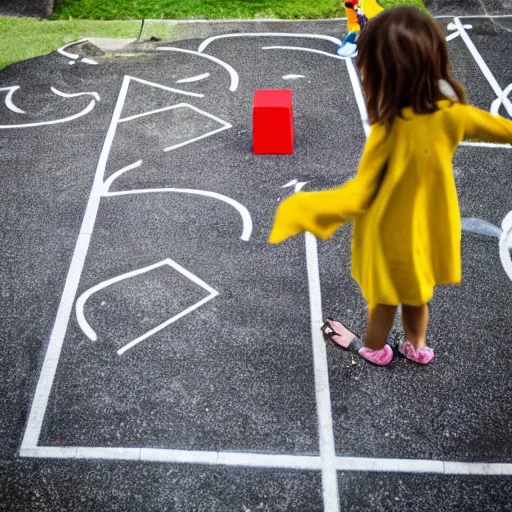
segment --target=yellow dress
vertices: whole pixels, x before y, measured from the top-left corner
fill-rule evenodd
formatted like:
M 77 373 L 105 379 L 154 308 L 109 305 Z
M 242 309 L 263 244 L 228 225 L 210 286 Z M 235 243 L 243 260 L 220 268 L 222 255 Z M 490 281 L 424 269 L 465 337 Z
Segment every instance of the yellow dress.
M 300 192 L 284 200 L 279 206 L 269 242 L 277 243 L 306 230 L 323 239 L 330 237 L 345 222 L 354 220 L 352 246 L 352 276 L 360 285 L 362 292 L 370 307 L 377 304 L 418 306 L 426 303 L 432 298 L 435 285 L 459 283 L 461 279 L 461 226 L 459 206 L 452 166 L 452 157 L 459 143 L 466 138 L 491 142 L 512 143 L 512 121 L 469 106 L 445 100 L 438 102 L 439 110 L 431 114 L 416 115 L 411 108 L 405 108 L 388 133 L 382 124 L 373 125 L 355 177 L 336 189 L 313 192 Z M 503 170 L 510 179 L 511 167 Z

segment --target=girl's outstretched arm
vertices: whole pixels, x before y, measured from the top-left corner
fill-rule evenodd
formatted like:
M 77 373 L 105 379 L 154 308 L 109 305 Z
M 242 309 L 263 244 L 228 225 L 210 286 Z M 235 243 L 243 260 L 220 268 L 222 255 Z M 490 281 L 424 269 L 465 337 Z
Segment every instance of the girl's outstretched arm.
M 488 142 L 505 143 L 512 143 L 512 120 L 508 120 L 501 116 L 484 111 L 469 105 L 462 105 L 458 108 L 464 109 L 464 117 L 465 121 L 464 130 L 464 137 L 470 139 Z
M 372 126 L 371 132 L 365 146 L 356 177 L 338 188 L 324 191 L 306 192 L 299 192 L 286 199 L 279 205 L 272 231 L 269 238 L 269 243 L 279 243 L 287 238 L 305 231 L 309 231 L 318 237 L 324 239 L 329 238 L 344 223 L 353 219 L 367 210 L 376 194 L 382 179 L 391 147 L 390 138 L 384 126 L 377 124 Z

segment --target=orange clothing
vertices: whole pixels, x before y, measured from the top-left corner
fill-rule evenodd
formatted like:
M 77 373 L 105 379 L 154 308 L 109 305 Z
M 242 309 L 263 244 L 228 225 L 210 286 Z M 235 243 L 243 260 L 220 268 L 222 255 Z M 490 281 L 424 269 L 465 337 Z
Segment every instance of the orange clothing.
M 459 143 L 466 138 L 492 142 L 512 143 L 512 121 L 470 106 L 443 100 L 438 103 L 439 110 L 431 114 L 415 114 L 411 108 L 403 109 L 403 118 L 396 119 L 389 134 L 381 123 L 373 125 L 359 165 L 356 177 L 337 189 L 313 192 L 300 192 L 284 200 L 279 207 L 269 241 L 275 244 L 305 230 L 323 239 L 330 237 L 345 222 L 355 220 L 352 244 L 352 275 L 359 284 L 364 296 L 371 307 L 377 304 L 420 306 L 431 299 L 435 284 L 459 283 L 461 279 L 461 258 L 460 251 L 461 229 L 460 213 L 452 166 L 452 157 Z
M 364 13 L 369 20 L 384 10 L 378 3 L 377 0 L 359 0 L 358 4 L 362 8 Z M 345 8 L 346 14 L 347 16 L 348 32 L 359 32 L 360 28 L 358 20 L 357 15 L 354 9 L 349 8 Z

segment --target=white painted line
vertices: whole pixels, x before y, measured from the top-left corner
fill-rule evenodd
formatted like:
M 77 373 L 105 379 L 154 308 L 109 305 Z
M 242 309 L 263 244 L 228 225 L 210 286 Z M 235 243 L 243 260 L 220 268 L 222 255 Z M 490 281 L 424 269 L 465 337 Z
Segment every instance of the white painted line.
M 82 39 L 69 43 L 59 48 L 57 51 L 61 54 L 68 58 L 73 59 L 78 59 L 80 56 L 77 54 L 75 54 L 65 51 L 65 49 L 71 46 L 87 41 L 87 37 Z
M 231 128 L 232 126 L 228 124 L 217 129 L 192 139 L 164 148 L 163 152 L 168 152 L 190 144 L 211 136 Z
M 449 42 L 460 36 L 460 33 L 457 31 L 451 34 L 446 37 L 446 41 Z
M 98 62 L 95 61 L 91 59 L 87 58 L 82 58 L 80 62 L 92 65 L 98 65 Z
M 100 97 L 98 93 L 96 92 L 92 92 L 70 93 L 65 93 L 58 90 L 54 87 L 52 85 L 51 90 L 52 92 L 57 95 L 66 98 L 70 98 L 88 95 L 88 96 L 92 96 L 94 98 L 98 101 L 100 101 Z
M 510 144 L 493 143 L 481 142 L 463 141 L 459 143 L 459 146 L 473 147 L 490 148 L 496 149 L 497 148 L 512 149 L 512 145 Z
M 472 55 L 498 98 L 501 98 L 501 101 L 509 116 L 512 116 L 512 104 L 508 98 L 503 96 L 503 91 L 492 73 L 479 52 L 464 28 L 459 18 L 455 18 L 454 21 L 461 36 Z
M 457 29 L 457 25 L 453 22 L 452 22 L 447 25 L 447 29 L 451 31 L 458 30 Z M 468 24 L 466 25 L 467 24 L 463 25 L 465 29 L 472 29 L 473 27 L 473 26 Z M 459 35 L 458 32 L 459 31 L 457 31 L 457 35 Z
M 365 100 L 363 95 L 361 86 L 354 63 L 352 59 L 345 59 L 347 68 L 358 107 L 363 125 L 363 127 L 366 137 L 368 137 L 370 132 L 370 127 Z
M 512 229 L 512 211 L 505 216 L 501 224 L 501 229 L 505 232 L 511 231 Z
M 96 100 L 92 100 L 89 104 L 85 109 L 78 113 L 74 115 L 64 118 L 55 120 L 30 123 L 14 125 L 0 125 L 0 129 L 12 129 L 32 127 L 57 124 L 68 122 L 86 115 L 93 110 L 96 104 Z
M 296 193 L 300 191 L 308 182 L 299 182 L 297 179 L 293 179 L 285 184 L 280 188 L 288 188 L 292 186 L 294 186 L 294 192 Z
M 133 163 L 119 170 L 109 177 L 104 183 L 103 189 L 102 191 L 102 195 L 108 195 L 110 187 L 113 182 L 117 177 L 130 170 L 134 169 L 138 167 L 142 164 L 142 160 Z
M 315 34 L 291 33 L 269 32 L 265 32 L 263 33 L 238 33 L 218 35 L 207 38 L 201 43 L 198 49 L 199 53 L 203 52 L 213 41 L 229 38 L 252 37 L 285 37 L 300 38 L 322 40 L 329 41 L 339 47 L 341 44 L 341 40 L 335 37 L 325 35 Z
M 445 474 L 450 475 L 478 475 L 482 476 L 501 475 L 512 475 L 512 464 L 508 463 L 475 463 L 453 462 L 444 462 Z
M 191 77 L 182 79 L 175 81 L 179 84 L 184 83 L 188 83 L 200 81 L 205 79 L 209 77 L 211 73 L 205 73 Z
M 117 351 L 118 355 L 121 355 L 141 342 L 155 334 L 200 307 L 217 296 L 219 292 L 215 292 L 206 297 L 183 311 L 157 326 L 143 335 L 139 337 L 127 344 Z
M 305 78 L 305 76 L 304 75 L 292 74 L 288 74 L 290 75 L 286 75 L 282 76 L 283 79 L 288 80 L 292 80 L 296 79 Z
M 40 374 L 21 446 L 22 449 L 37 447 L 39 437 L 59 360 L 62 347 L 83 268 L 90 241 L 90 237 L 97 213 L 103 186 L 105 169 L 110 150 L 129 86 L 130 77 L 124 76 L 120 91 L 105 140 L 100 156 L 86 210 L 69 269 L 56 318 Z
M 230 85 L 230 91 L 234 92 L 238 89 L 239 83 L 239 76 L 235 69 L 230 65 L 218 58 L 210 55 L 190 50 L 180 48 L 172 47 L 158 47 L 157 50 L 162 51 L 172 51 L 190 54 L 199 56 L 203 58 L 207 59 L 220 65 L 229 73 L 231 82 Z
M 508 97 L 512 91 L 512 84 L 511 82 L 504 90 L 501 96 L 500 96 L 495 100 L 493 102 L 491 106 L 490 112 L 494 114 L 498 114 L 499 113 L 499 109 L 502 103 L 504 98 L 508 98 Z
M 336 468 L 336 458 L 333 429 L 329 383 L 328 367 L 325 344 L 321 330 L 323 321 L 317 245 L 316 238 L 310 233 L 306 233 L 305 238 L 311 321 L 311 332 L 313 348 L 314 371 L 320 448 L 324 512 L 339 512 L 338 482 Z
M 140 460 L 141 448 L 130 448 L 108 447 L 77 447 L 76 459 L 90 459 L 113 460 Z
M 213 135 L 222 131 L 232 128 L 231 124 L 212 114 L 187 103 L 180 103 L 175 105 L 169 106 L 151 111 L 121 119 L 120 122 L 125 122 L 149 115 L 179 108 L 188 108 L 222 125 L 219 129 L 213 130 L 202 135 L 177 144 L 164 148 L 164 152 L 168 152 Z
M 19 454 L 20 457 L 37 458 L 53 458 L 72 459 L 76 458 L 77 452 L 78 447 L 49 447 L 43 446 L 31 448 L 24 448 L 23 445 L 20 449 Z
M 184 106 L 188 104 L 182 103 L 178 103 L 180 104 L 172 105 L 168 106 L 157 109 L 151 111 L 147 111 L 140 114 L 137 114 L 123 118 L 119 120 L 119 123 L 121 123 L 148 116 L 159 113 L 183 107 Z
M 32 448 L 20 448 L 19 457 L 36 458 L 52 458 L 112 460 L 136 460 L 165 463 L 180 463 L 222 465 L 237 467 L 254 467 L 305 470 L 320 470 L 322 466 L 321 457 L 315 456 L 272 454 L 247 452 L 203 451 L 162 449 L 157 448 L 121 447 L 70 447 L 41 446 Z M 512 475 L 512 463 L 480 463 L 410 459 L 363 458 L 354 457 L 335 457 L 335 467 L 337 471 L 388 472 L 458 475 L 472 475 L 489 476 Z
M 129 76 L 130 80 L 136 82 L 163 90 L 192 97 L 203 98 L 204 96 L 203 94 L 186 91 L 166 86 L 153 82 L 131 76 Z M 127 120 L 125 119 L 121 119 L 120 122 Z
M 214 198 L 224 202 L 234 207 L 241 214 L 243 225 L 243 230 L 240 239 L 245 241 L 249 240 L 252 233 L 253 225 L 251 215 L 245 206 L 229 197 L 215 192 L 195 189 L 165 188 L 158 189 L 148 189 L 128 190 L 104 193 L 104 195 L 108 197 L 114 197 L 128 195 L 152 193 L 179 193 L 196 195 Z
M 502 229 L 503 231 L 500 237 L 499 248 L 500 258 L 505 271 L 510 279 L 512 280 L 512 259 L 510 251 L 512 244 L 512 210 L 505 217 L 502 223 Z
M 444 473 L 444 463 L 441 461 L 413 459 L 395 459 L 373 458 L 343 457 L 336 458 L 336 466 L 338 470 L 343 471 L 387 472 L 394 473 L 398 472 L 419 473 Z
M 322 466 L 322 461 L 320 457 L 316 456 L 280 455 L 271 454 L 249 453 L 225 452 L 219 452 L 217 464 L 232 466 L 244 466 L 272 468 L 281 468 L 303 470 L 320 470 Z
M 91 295 L 103 289 L 116 283 L 151 271 L 161 267 L 168 266 L 177 271 L 193 282 L 207 291 L 210 295 L 159 325 L 129 343 L 119 350 L 118 355 L 122 354 L 132 347 L 143 341 L 207 302 L 217 296 L 218 292 L 212 288 L 206 283 L 171 259 L 168 258 L 159 262 L 115 277 L 102 282 L 92 287 L 83 293 L 78 299 L 76 303 L 76 314 L 78 323 L 86 336 L 93 341 L 97 341 L 97 335 L 85 318 L 84 313 L 84 305 Z
M 8 92 L 5 99 L 5 103 L 7 107 L 8 108 L 12 111 L 16 113 L 23 114 L 27 113 L 14 105 L 12 101 L 12 96 L 14 92 L 20 88 L 20 86 L 9 86 L 11 87 L 6 87 L 0 88 L 0 91 L 8 91 Z
M 291 46 L 273 45 L 275 46 L 266 46 L 262 47 L 262 50 L 270 50 L 274 49 L 281 50 L 290 50 L 301 51 L 318 54 L 333 58 L 340 60 L 346 60 L 350 57 L 343 57 L 336 54 L 331 53 L 311 48 Z
M 502 230 L 493 224 L 489 222 L 479 218 L 471 218 L 463 217 L 461 220 L 461 226 L 463 231 L 486 236 L 500 238 L 502 234 Z
M 141 460 L 146 461 L 171 463 L 184 463 L 207 464 L 218 464 L 218 452 L 212 451 L 200 451 L 178 450 L 147 448 L 142 448 L 140 456 Z
M 181 108 L 188 108 L 197 112 L 204 116 L 209 118 L 223 125 L 224 128 L 231 128 L 232 125 L 216 116 L 194 106 L 190 104 L 186 103 L 177 104 L 134 115 L 124 118 L 119 121 L 120 123 L 155 114 L 170 110 Z M 197 140 L 197 138 L 195 138 L 190 141 Z M 186 143 L 190 143 L 187 140 Z

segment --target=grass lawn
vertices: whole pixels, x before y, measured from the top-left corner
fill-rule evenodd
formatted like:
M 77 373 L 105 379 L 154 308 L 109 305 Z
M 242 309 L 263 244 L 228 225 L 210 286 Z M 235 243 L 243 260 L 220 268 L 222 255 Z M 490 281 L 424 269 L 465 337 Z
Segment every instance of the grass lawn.
M 39 20 L 31 18 L 0 17 L 0 69 L 10 64 L 52 52 L 64 44 L 86 37 L 135 38 L 139 35 L 141 19 L 243 18 L 281 18 L 286 19 L 343 17 L 345 13 L 341 0 L 145 0 L 59 0 L 53 15 L 56 21 Z M 173 37 L 171 31 L 159 24 L 146 24 L 142 39 L 147 39 L 153 35 L 164 39 Z M 381 0 L 382 6 L 389 7 L 406 4 L 422 7 L 422 0 Z M 100 21 L 100 19 L 117 21 Z
M 52 52 L 67 43 L 86 37 L 137 38 L 140 28 L 140 21 L 99 21 L 79 20 L 67 22 L 39 20 L 31 18 L 0 17 L 0 60 L 0 69 L 10 64 Z
M 303 19 L 341 17 L 346 16 L 342 0 L 189 0 L 57 0 L 53 19 L 74 19 L 79 18 L 111 20 L 116 19 L 186 19 L 197 18 L 208 19 L 231 18 L 266 18 Z M 406 4 L 422 7 L 422 0 L 380 0 L 381 5 L 386 8 Z

